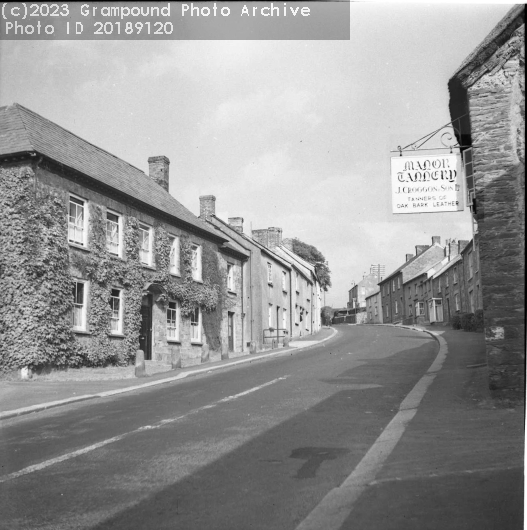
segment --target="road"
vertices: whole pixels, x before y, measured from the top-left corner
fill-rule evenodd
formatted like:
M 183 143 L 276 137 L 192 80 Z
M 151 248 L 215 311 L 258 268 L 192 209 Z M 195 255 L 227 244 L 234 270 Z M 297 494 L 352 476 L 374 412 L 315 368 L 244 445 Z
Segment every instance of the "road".
M 6 529 L 155 529 L 214 530 L 297 529 L 331 490 L 346 481 L 399 410 L 399 405 L 429 368 L 438 353 L 438 343 L 428 335 L 405 329 L 367 326 L 340 326 L 336 337 L 313 348 L 231 368 L 124 395 L 76 404 L 2 422 L 0 445 L 0 526 Z

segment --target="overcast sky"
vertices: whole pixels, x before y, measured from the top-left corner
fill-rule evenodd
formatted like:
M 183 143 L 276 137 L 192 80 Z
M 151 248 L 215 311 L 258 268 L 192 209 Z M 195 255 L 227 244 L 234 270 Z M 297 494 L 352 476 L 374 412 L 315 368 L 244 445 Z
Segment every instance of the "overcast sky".
M 170 189 L 175 198 L 198 215 L 200 194 L 216 195 L 216 214 L 222 218 L 242 216 L 245 230 L 281 226 L 284 237 L 296 237 L 317 247 L 328 259 L 333 286 L 326 296 L 327 305 L 345 307 L 352 281 L 359 281 L 372 264 L 384 264 L 388 274 L 402 264 L 406 253 L 413 253 L 417 244 L 431 244 L 431 237 L 471 239 L 470 213 L 395 215 L 391 214 L 390 150 L 413 141 L 449 122 L 447 80 L 510 8 L 509 4 L 410 4 L 351 3 L 351 37 L 349 41 L 106 41 L 4 41 L 0 43 L 0 105 L 19 103 L 147 172 L 149 155 L 166 155 L 170 160 Z

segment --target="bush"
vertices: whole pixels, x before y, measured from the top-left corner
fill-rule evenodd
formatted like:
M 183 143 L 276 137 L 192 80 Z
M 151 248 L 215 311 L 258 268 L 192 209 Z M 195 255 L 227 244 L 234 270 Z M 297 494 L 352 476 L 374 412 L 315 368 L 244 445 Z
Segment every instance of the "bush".
M 484 331 L 484 313 L 482 309 L 477 309 L 479 310 L 476 310 L 474 315 L 475 323 L 475 331 Z
M 452 329 L 457 330 L 461 329 L 461 317 L 458 315 L 454 315 L 451 319 L 451 323 Z
M 473 313 L 466 313 L 461 315 L 461 328 L 466 331 L 475 331 L 476 328 L 475 317 Z

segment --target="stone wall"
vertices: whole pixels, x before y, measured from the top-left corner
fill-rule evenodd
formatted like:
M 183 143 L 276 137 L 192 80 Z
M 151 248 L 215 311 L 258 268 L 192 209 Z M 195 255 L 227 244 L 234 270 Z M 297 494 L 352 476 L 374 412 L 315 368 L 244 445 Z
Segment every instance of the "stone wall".
M 489 370 L 489 386 L 496 396 L 515 399 L 524 392 L 525 331 L 524 310 L 525 239 L 524 212 L 525 193 L 524 142 L 525 113 L 524 104 L 524 44 L 518 44 L 518 36 L 524 37 L 522 25 L 507 43 L 498 49 L 482 68 L 492 63 L 492 67 L 471 76 L 478 79 L 467 88 L 472 130 L 472 138 L 476 192 L 482 291 L 485 320 L 486 345 Z M 518 50 L 513 51 L 513 39 Z M 509 57 L 504 62 L 499 57 Z

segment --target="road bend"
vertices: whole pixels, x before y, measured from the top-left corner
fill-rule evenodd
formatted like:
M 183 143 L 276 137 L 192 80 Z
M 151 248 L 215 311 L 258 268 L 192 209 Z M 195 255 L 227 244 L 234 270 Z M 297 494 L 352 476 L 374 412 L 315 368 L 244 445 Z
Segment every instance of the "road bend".
M 0 434 L 0 526 L 6 529 L 111 529 L 256 530 L 302 528 L 332 490 L 347 482 L 399 412 L 400 404 L 425 374 L 438 354 L 438 343 L 427 334 L 396 327 L 344 325 L 335 337 L 313 348 L 269 358 L 122 395 L 74 404 L 2 422 Z

